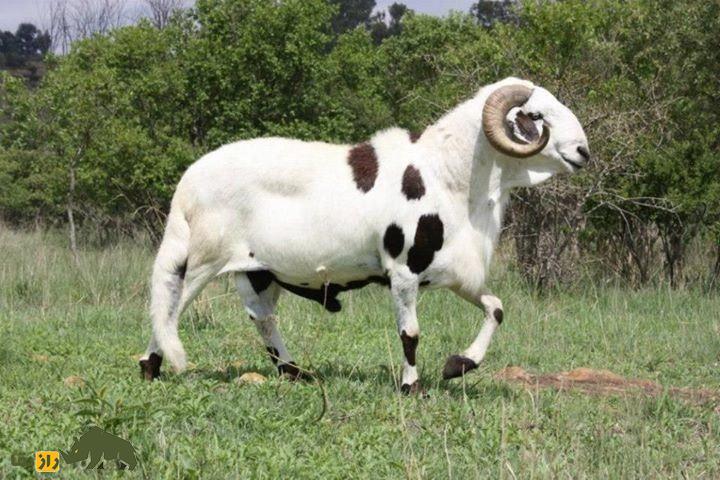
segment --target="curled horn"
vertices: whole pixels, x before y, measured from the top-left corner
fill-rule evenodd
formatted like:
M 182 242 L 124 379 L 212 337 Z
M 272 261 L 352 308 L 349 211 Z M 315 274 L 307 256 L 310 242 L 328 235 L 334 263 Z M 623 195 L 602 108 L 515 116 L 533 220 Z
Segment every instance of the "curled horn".
M 548 144 L 550 134 L 549 127 L 544 124 L 542 134 L 537 141 L 530 143 L 520 143 L 512 139 L 506 128 L 506 116 L 511 109 L 525 104 L 532 94 L 532 89 L 521 85 L 511 85 L 498 88 L 489 96 L 483 109 L 483 117 L 482 124 L 485 135 L 492 146 L 499 151 L 507 155 L 518 158 L 525 158 L 537 154 Z

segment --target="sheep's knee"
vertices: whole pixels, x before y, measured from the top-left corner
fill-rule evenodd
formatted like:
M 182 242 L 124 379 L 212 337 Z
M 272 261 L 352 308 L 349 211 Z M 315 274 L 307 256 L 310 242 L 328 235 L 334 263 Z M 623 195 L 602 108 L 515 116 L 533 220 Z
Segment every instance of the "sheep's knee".
M 503 322 L 504 313 L 503 306 L 501 300 L 497 297 L 493 295 L 488 294 L 486 295 L 482 295 L 480 299 L 487 316 L 492 316 L 499 325 Z

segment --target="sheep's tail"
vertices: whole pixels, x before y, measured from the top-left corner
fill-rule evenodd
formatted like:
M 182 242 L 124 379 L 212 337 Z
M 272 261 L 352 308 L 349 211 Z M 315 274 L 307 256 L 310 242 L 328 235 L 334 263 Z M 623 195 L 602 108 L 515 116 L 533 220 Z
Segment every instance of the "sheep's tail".
M 179 308 L 187 266 L 190 236 L 190 227 L 179 208 L 172 208 L 168 220 L 164 236 L 153 267 L 152 279 L 150 312 L 152 320 L 153 337 L 162 354 L 163 358 L 167 359 L 176 371 L 182 371 L 186 365 L 186 355 L 178 334 L 178 318 L 180 314 Z

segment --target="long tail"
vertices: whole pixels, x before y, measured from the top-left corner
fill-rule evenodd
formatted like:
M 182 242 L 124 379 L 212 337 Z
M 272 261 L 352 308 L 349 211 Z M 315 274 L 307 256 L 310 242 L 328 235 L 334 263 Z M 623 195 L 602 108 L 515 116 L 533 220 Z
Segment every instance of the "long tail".
M 182 371 L 186 365 L 186 355 L 178 334 L 178 305 L 181 297 L 187 265 L 190 233 L 190 227 L 179 208 L 172 208 L 168 220 L 164 236 L 155 261 L 152 276 L 151 301 L 150 310 L 154 337 L 163 355 L 177 371 Z

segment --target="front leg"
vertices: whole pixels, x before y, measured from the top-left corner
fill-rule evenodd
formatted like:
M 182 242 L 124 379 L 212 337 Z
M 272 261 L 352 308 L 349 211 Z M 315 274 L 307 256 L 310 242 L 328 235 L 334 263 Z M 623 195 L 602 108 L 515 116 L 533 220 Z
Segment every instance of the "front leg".
M 416 366 L 416 351 L 419 340 L 419 327 L 416 314 L 416 308 L 418 289 L 418 282 L 417 277 L 409 272 L 396 272 L 390 276 L 391 286 L 391 293 L 395 307 L 398 332 L 402 343 L 404 355 L 404 363 L 402 377 L 401 391 L 407 394 L 419 391 L 419 384 Z
M 456 292 L 462 297 L 479 307 L 483 307 L 485 314 L 485 319 L 480 331 L 476 338 L 469 348 L 459 355 L 453 355 L 448 358 L 443 369 L 443 379 L 450 379 L 462 376 L 467 372 L 478 367 L 485 355 L 493 335 L 496 329 L 503 321 L 503 309 L 501 301 L 496 297 L 488 293 L 481 293 L 474 295 L 468 295 L 460 292 Z

